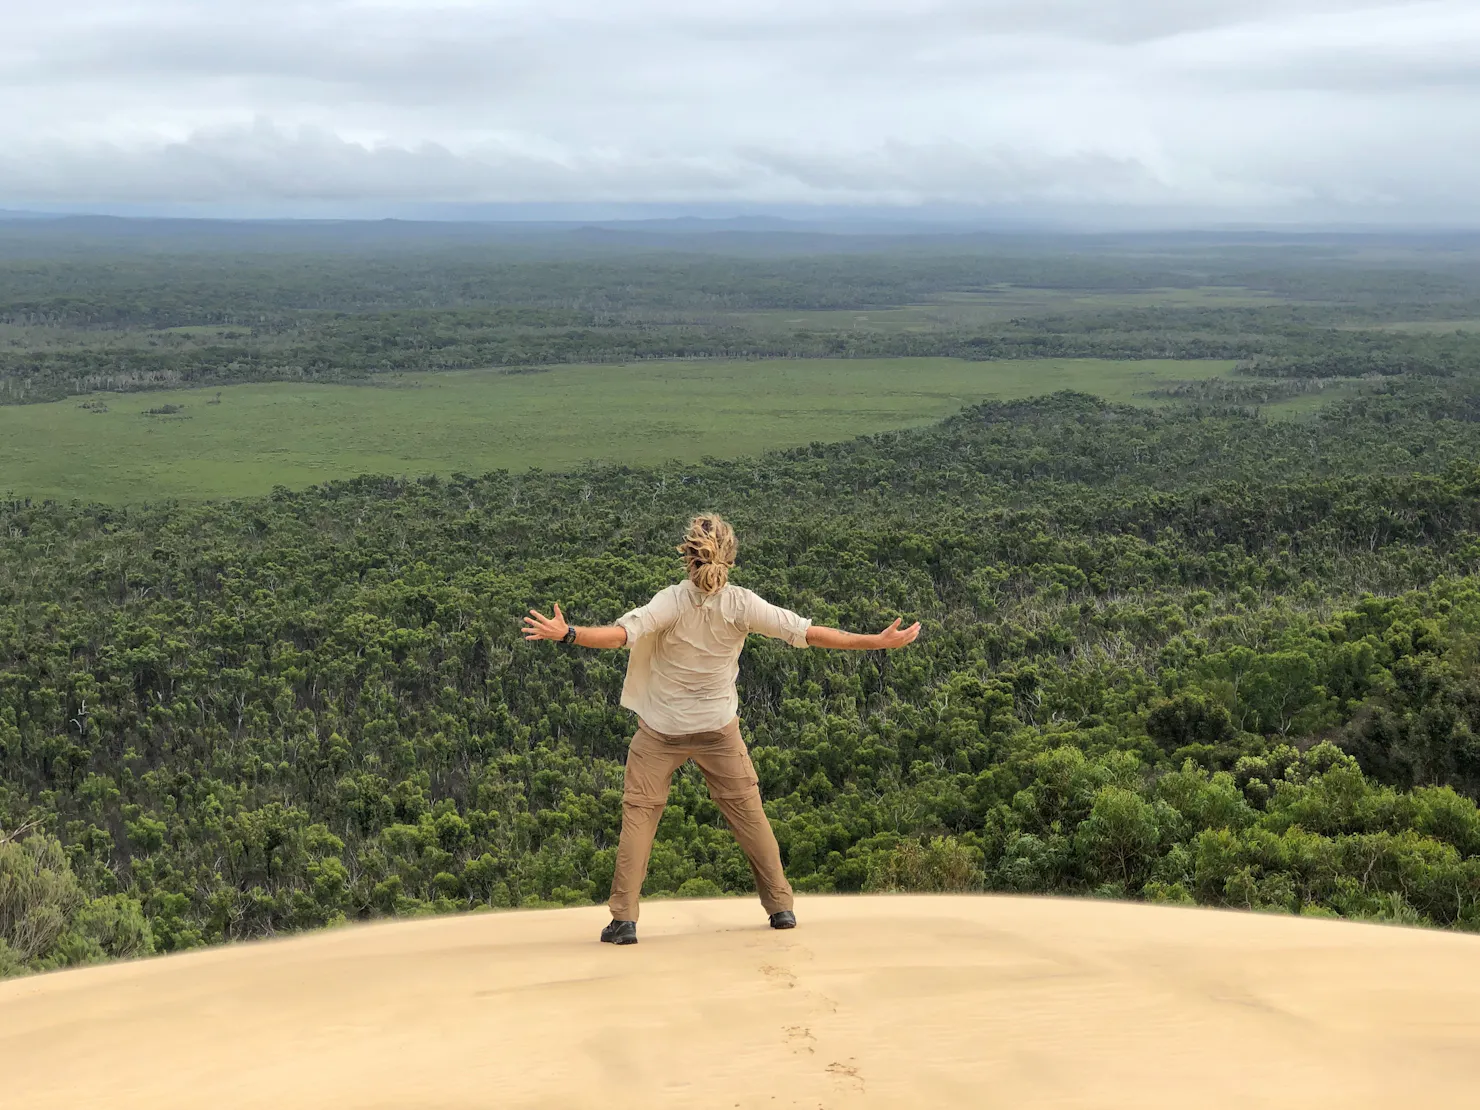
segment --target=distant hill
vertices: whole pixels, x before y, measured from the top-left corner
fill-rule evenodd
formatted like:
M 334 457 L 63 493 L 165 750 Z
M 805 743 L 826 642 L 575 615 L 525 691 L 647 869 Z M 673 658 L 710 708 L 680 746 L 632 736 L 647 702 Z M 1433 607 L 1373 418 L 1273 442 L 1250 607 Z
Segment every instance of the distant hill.
M 1330 230 L 1209 229 L 1202 231 L 1091 233 L 979 227 L 876 219 L 795 219 L 762 215 L 715 218 L 690 216 L 608 220 L 244 219 L 44 213 L 0 209 L 0 250 L 33 256 L 72 255 L 101 249 L 166 254 L 226 252 L 249 254 L 310 251 L 364 253 L 499 247 L 512 252 L 556 256 L 605 255 L 614 251 L 708 253 L 751 255 L 841 254 L 942 251 L 955 255 L 1003 250 L 1014 253 L 1152 251 L 1287 246 L 1309 249 L 1389 249 L 1450 252 L 1480 245 L 1480 231 L 1345 232 Z

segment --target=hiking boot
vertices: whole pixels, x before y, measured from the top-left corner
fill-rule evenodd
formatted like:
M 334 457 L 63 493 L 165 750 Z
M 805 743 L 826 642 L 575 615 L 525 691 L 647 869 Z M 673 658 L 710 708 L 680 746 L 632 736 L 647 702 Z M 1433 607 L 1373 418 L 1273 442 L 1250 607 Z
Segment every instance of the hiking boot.
M 638 943 L 635 921 L 613 920 L 601 931 L 600 942 L 618 945 L 629 945 Z
M 796 916 L 791 910 L 784 910 L 770 915 L 769 921 L 772 928 L 779 930 L 796 928 Z

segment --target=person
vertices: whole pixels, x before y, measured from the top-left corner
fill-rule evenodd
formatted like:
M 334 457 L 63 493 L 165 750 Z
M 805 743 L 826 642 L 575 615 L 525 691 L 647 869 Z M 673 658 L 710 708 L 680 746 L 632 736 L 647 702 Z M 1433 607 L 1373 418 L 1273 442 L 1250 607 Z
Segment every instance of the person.
M 667 800 L 672 774 L 692 758 L 704 775 L 711 795 L 749 861 L 761 902 L 774 929 L 795 928 L 792 890 L 784 874 L 778 844 L 762 807 L 758 780 L 738 725 L 737 663 L 747 636 L 753 633 L 783 640 L 798 648 L 817 647 L 847 650 L 897 649 L 915 641 L 921 629 L 918 622 L 906 628 L 898 618 L 879 634 L 861 635 L 819 625 L 727 581 L 738 550 L 733 528 L 716 514 L 695 516 L 679 549 L 688 571 L 686 580 L 662 590 L 647 603 L 603 627 L 577 627 L 568 623 L 558 603 L 549 618 L 533 608 L 523 622 L 526 641 L 552 640 L 594 649 L 630 649 L 621 703 L 639 718 L 627 755 L 621 831 L 609 905 L 613 921 L 601 932 L 601 942 L 624 945 L 637 943 L 638 904 L 656 830 Z

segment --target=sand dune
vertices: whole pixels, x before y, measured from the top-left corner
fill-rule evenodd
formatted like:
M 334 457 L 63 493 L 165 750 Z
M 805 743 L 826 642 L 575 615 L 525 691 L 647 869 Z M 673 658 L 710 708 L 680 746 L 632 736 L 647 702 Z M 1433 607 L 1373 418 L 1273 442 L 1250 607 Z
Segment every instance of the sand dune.
M 647 903 L 639 946 L 619 950 L 593 942 L 605 915 L 600 908 L 467 916 L 364 927 L 0 983 L 0 1103 L 15 1108 L 459 1110 L 529 1107 L 849 1108 L 854 1107 L 1154 1108 L 1472 1106 L 1480 1097 L 1480 937 L 1290 918 L 1046 899 L 903 897 L 802 899 L 796 932 L 772 933 L 752 900 Z

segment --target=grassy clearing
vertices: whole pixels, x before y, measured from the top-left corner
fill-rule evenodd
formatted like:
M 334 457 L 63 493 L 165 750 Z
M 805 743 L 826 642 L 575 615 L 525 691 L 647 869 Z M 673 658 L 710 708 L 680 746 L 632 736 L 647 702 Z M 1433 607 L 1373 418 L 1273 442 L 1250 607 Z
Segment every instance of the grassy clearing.
M 1428 334 L 1446 334 L 1456 332 L 1480 332 L 1480 319 L 1469 319 L 1409 321 L 1392 322 L 1370 326 L 1372 330 Z
M 94 395 L 47 404 L 0 407 L 0 494 L 122 502 L 249 495 L 365 473 L 405 475 L 571 467 L 589 459 L 647 464 L 704 456 L 732 456 L 928 423 L 986 398 L 1016 398 L 1075 388 L 1118 401 L 1146 401 L 1141 395 L 1161 382 L 1223 375 L 1233 367 L 1227 362 L 1068 360 L 988 362 L 926 359 L 648 362 L 621 366 L 565 366 L 527 375 L 482 371 L 389 375 L 367 385 L 251 384 L 199 390 Z
M 248 329 L 236 326 L 206 325 L 187 325 L 159 329 L 163 332 L 171 334 L 184 335 L 210 339 L 242 336 L 248 334 Z
M 1187 289 L 1163 289 L 1118 293 L 1040 289 L 1005 286 L 990 290 L 945 294 L 927 303 L 858 310 L 776 310 L 731 313 L 705 319 L 725 319 L 754 328 L 787 331 L 801 329 L 878 331 L 888 333 L 928 332 L 944 329 L 981 327 L 1025 315 L 1047 315 L 1143 308 L 1254 307 L 1287 303 L 1279 298 L 1244 288 L 1218 287 Z
M 1363 387 L 1362 379 L 1327 379 L 1319 391 L 1265 404 L 1258 406 L 1258 410 L 1264 417 L 1272 419 L 1301 419 L 1313 416 L 1321 409 L 1337 401 L 1348 399 L 1360 392 Z

